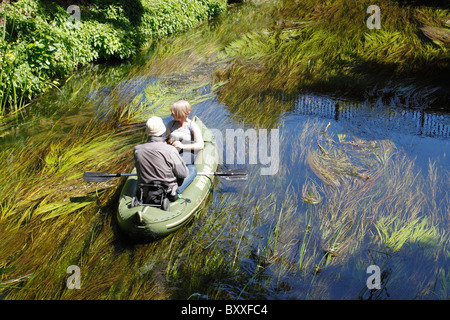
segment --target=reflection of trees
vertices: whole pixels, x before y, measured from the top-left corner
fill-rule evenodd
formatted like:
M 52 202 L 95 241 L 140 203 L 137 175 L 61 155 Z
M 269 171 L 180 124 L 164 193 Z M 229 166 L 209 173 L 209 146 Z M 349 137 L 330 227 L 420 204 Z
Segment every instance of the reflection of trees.
M 278 124 L 283 114 L 287 112 L 292 112 L 303 115 L 311 115 L 342 121 L 360 123 L 375 128 L 387 128 L 400 131 L 407 131 L 414 134 L 433 137 L 450 137 L 450 127 L 447 122 L 447 118 L 445 114 L 417 109 L 415 102 L 392 105 L 392 101 L 395 101 L 398 97 L 394 96 L 391 101 L 375 102 L 376 108 L 371 108 L 369 103 L 351 103 L 331 98 L 304 94 L 289 94 L 282 91 L 271 90 L 269 81 L 260 79 L 258 83 L 253 82 L 256 77 L 241 78 L 231 78 L 228 84 L 221 88 L 218 94 L 220 101 L 224 103 L 234 119 L 258 126 L 270 128 Z
M 412 130 L 415 134 L 433 137 L 450 137 L 450 127 L 446 122 L 447 117 L 443 114 L 434 113 L 421 110 L 417 110 L 409 108 L 375 108 L 375 110 L 362 104 L 341 102 L 333 99 L 307 95 L 299 95 L 295 102 L 295 113 L 306 115 L 313 115 L 326 118 L 333 119 L 337 121 L 347 121 L 360 123 L 373 128 L 387 128 L 395 130 Z

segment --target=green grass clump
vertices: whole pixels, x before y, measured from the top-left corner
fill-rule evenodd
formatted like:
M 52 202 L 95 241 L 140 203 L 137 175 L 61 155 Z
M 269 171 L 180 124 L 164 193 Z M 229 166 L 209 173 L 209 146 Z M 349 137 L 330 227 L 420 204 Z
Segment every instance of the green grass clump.
M 422 219 L 418 218 L 403 226 L 401 222 L 394 218 L 382 218 L 375 224 L 381 241 L 393 252 L 397 252 L 407 243 L 412 243 L 419 242 L 423 245 L 431 244 L 435 244 L 438 242 L 439 236 L 435 227 L 430 228 L 427 224 L 427 218 Z

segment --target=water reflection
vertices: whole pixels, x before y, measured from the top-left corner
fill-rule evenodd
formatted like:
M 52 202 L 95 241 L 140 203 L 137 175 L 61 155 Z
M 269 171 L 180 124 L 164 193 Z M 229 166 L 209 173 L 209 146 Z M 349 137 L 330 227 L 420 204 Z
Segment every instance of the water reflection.
M 442 138 L 450 138 L 450 117 L 446 114 L 434 113 L 416 109 L 395 107 L 378 104 L 374 105 L 368 102 L 362 103 L 356 103 L 346 102 L 334 99 L 310 95 L 300 95 L 295 102 L 295 109 L 293 113 L 309 116 L 317 116 L 342 122 L 357 123 L 379 130 L 385 130 L 394 131 L 422 136 Z

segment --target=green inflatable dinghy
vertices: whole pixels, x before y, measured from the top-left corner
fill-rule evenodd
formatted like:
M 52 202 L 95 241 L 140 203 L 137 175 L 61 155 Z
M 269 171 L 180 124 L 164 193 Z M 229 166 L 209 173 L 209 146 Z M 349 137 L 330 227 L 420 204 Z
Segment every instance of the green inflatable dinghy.
M 169 211 L 150 206 L 132 206 L 132 201 L 136 194 L 137 186 L 137 175 L 129 175 L 121 193 L 117 215 L 118 224 L 121 230 L 135 240 L 143 241 L 154 240 L 168 235 L 174 232 L 188 223 L 205 200 L 212 187 L 213 175 L 217 168 L 218 164 L 218 153 L 214 136 L 210 130 L 206 127 L 198 117 L 194 117 L 193 120 L 201 129 L 205 145 L 204 149 L 198 152 L 194 163 L 197 168 L 198 174 L 189 186 L 185 189 L 180 199 L 170 203 Z M 137 173 L 134 168 L 133 174 Z

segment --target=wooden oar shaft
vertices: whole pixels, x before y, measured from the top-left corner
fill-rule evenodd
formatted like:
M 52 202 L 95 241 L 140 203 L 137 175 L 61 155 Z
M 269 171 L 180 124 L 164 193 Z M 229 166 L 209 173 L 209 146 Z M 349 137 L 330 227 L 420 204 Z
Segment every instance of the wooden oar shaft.
M 197 172 L 197 175 L 207 175 L 224 176 L 234 176 L 243 175 L 247 175 L 247 173 L 243 172 Z
M 90 172 L 85 172 L 83 175 L 83 179 L 87 182 L 102 182 L 107 181 L 114 178 L 124 176 L 130 176 L 135 175 L 137 174 L 131 173 L 122 173 L 124 174 L 118 173 L 110 173 Z
M 136 176 L 136 173 L 111 173 L 89 172 L 85 172 L 83 175 L 84 180 L 87 182 L 103 182 L 117 177 L 128 176 Z M 197 175 L 211 175 L 227 177 L 245 178 L 248 176 L 248 172 L 244 169 L 236 169 L 234 170 L 223 171 L 215 172 L 198 172 Z

